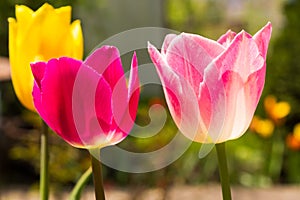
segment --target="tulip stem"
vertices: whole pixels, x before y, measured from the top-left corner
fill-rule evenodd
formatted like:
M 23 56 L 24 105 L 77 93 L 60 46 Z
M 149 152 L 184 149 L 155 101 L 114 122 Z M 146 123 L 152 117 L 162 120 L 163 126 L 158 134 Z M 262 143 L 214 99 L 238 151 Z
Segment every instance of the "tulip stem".
M 280 128 L 278 128 L 273 135 L 271 139 L 271 146 L 269 152 L 269 158 L 267 164 L 267 177 L 268 177 L 272 178 L 274 182 L 278 182 L 280 177 L 280 172 L 281 174 L 283 160 L 285 147 L 283 141 L 284 141 L 282 137 L 283 134 L 281 133 Z
M 100 160 L 96 158 L 92 155 L 91 154 L 92 169 L 93 173 L 93 177 L 95 190 L 95 194 L 96 200 L 105 200 L 104 188 L 103 185 L 102 168 Z
M 92 169 L 93 168 L 89 167 L 80 178 L 77 182 L 71 193 L 69 200 L 78 200 L 80 199 L 82 190 L 84 187 L 88 182 L 92 174 Z
M 216 144 L 217 155 L 218 159 L 219 167 L 219 172 L 221 183 L 222 188 L 222 192 L 223 200 L 231 200 L 231 196 L 230 183 L 228 171 L 227 160 L 226 155 L 225 142 L 223 143 Z
M 47 124 L 43 121 L 42 122 L 41 137 L 40 162 L 40 199 L 43 200 L 48 200 L 49 192 L 49 177 L 48 168 L 49 156 L 48 137 L 48 128 Z

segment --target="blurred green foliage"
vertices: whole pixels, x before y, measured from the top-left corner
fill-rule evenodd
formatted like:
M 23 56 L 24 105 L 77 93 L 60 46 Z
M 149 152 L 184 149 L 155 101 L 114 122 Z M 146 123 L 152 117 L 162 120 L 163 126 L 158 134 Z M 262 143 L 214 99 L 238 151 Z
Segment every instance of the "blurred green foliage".
M 300 22 L 299 24 L 300 14 L 299 10 L 300 8 L 300 0 L 288 0 L 284 7 L 284 12 L 286 19 L 277 38 L 273 38 L 274 42 L 274 47 L 272 51 L 273 52 L 269 60 L 268 64 L 268 68 L 267 85 L 270 92 L 281 99 L 287 100 L 291 103 L 293 108 L 292 113 L 295 121 L 299 120 L 300 108 L 300 81 L 299 77 L 300 71 L 300 61 L 299 57 L 300 47 Z
M 286 123 L 286 127 L 289 132 L 291 132 L 294 125 L 300 121 L 300 81 L 299 77 L 300 71 L 300 59 L 299 55 L 300 49 L 300 25 L 299 21 L 300 17 L 300 0 L 288 0 L 283 8 L 284 14 L 286 18 L 282 27 L 281 26 L 281 31 L 277 38 L 274 38 L 274 46 L 272 55 L 269 60 L 268 64 L 267 89 L 273 94 L 282 99 L 289 101 L 292 107 L 291 113 Z M 292 183 L 300 183 L 300 173 L 296 166 L 300 166 L 300 152 L 289 149 L 286 153 L 284 159 L 284 170 L 287 180 L 285 181 Z

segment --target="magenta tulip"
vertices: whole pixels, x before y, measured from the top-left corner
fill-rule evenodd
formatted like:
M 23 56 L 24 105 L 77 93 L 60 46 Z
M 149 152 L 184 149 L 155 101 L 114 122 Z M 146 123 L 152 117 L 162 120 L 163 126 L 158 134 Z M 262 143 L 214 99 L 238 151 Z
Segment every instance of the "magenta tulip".
M 128 87 L 126 81 L 118 49 L 111 46 L 104 46 L 94 51 L 84 62 L 72 58 L 64 57 L 56 59 L 52 59 L 47 62 L 40 62 L 32 63 L 31 66 L 35 81 L 33 91 L 33 96 L 34 104 L 39 114 L 49 126 L 54 131 L 72 146 L 89 149 L 102 147 L 115 144 L 123 140 L 128 134 L 133 125 L 138 105 L 139 93 L 139 83 L 136 54 L 133 55 L 129 80 Z
M 266 59 L 267 51 L 272 29 L 270 22 L 253 36 L 244 31 L 237 34 L 231 31 L 229 31 L 221 37 L 217 42 L 194 34 L 182 33 L 179 35 L 170 34 L 166 36 L 160 53 L 152 44 L 148 43 L 148 50 L 151 58 L 157 70 L 163 86 L 166 100 L 172 116 L 176 124 L 183 134 L 194 141 L 204 143 L 220 143 L 237 138 L 244 134 L 250 123 L 261 95 L 264 86 L 266 67 Z

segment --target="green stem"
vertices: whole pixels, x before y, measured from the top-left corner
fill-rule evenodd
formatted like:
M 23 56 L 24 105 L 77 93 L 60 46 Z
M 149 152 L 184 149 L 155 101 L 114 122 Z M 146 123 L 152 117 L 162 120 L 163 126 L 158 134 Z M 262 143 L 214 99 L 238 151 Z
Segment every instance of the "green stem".
M 279 127 L 278 129 L 273 135 L 272 141 L 270 154 L 269 156 L 268 171 L 267 176 L 272 178 L 274 182 L 278 182 L 280 177 L 280 172 L 281 174 L 283 160 L 284 152 L 285 148 L 282 136 L 283 135 Z
M 93 173 L 93 177 L 95 190 L 95 194 L 96 200 L 105 200 L 104 188 L 103 185 L 102 168 L 100 160 L 99 160 L 92 155 L 91 154 L 92 169 Z
M 231 196 L 230 183 L 228 171 L 226 153 L 225 146 L 225 142 L 223 143 L 216 144 L 217 155 L 218 159 L 219 167 L 219 171 L 221 183 L 222 189 L 223 200 L 231 200 Z
M 80 178 L 77 182 L 71 193 L 69 200 L 79 200 L 81 195 L 82 190 L 84 187 L 88 182 L 92 174 L 92 169 L 90 166 L 86 171 Z
M 49 192 L 49 178 L 48 167 L 49 157 L 48 138 L 48 128 L 47 124 L 43 121 L 42 121 L 41 140 L 41 145 L 40 154 L 41 152 L 40 159 L 40 199 L 43 200 L 48 200 Z

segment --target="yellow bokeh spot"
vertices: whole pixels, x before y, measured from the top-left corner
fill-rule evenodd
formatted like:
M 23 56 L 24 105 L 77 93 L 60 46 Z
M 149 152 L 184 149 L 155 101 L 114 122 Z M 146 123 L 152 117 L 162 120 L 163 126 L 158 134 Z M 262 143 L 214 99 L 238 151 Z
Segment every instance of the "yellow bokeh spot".
M 273 134 L 274 130 L 274 124 L 271 120 L 267 119 L 262 119 L 257 116 L 254 116 L 250 126 L 250 129 L 255 132 L 261 136 L 266 138 L 271 136 Z
M 272 116 L 276 119 L 280 119 L 285 117 L 289 114 L 291 109 L 290 105 L 286 102 L 279 102 L 278 104 L 277 102 L 272 111 Z
M 271 95 L 267 95 L 269 96 L 265 97 L 264 102 L 264 107 L 267 113 L 270 114 L 271 114 L 273 109 L 276 104 L 277 100 L 275 96 Z
M 289 103 L 284 101 L 282 101 L 278 102 L 275 96 L 269 95 L 264 99 L 264 107 L 267 114 L 275 123 L 276 123 L 280 122 L 278 121 L 284 118 L 290 113 L 291 107 Z
M 299 142 L 300 140 L 300 123 L 296 124 L 294 127 L 293 134 L 296 140 L 297 139 Z
M 260 135 L 264 137 L 268 137 L 271 136 L 274 130 L 274 125 L 272 121 L 268 119 L 263 119 L 265 120 L 260 120 L 258 123 L 258 124 L 256 128 L 256 132 Z

